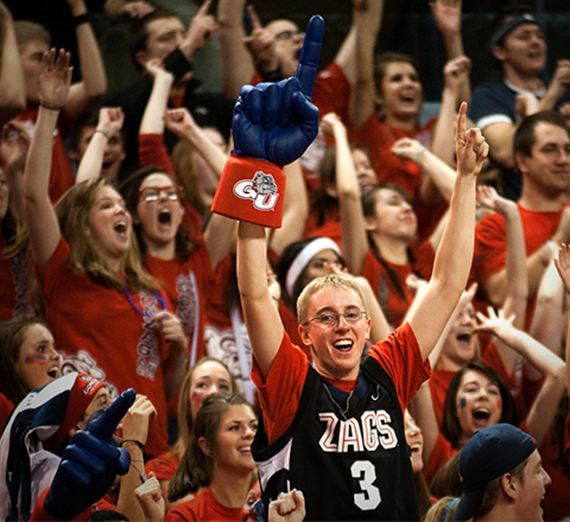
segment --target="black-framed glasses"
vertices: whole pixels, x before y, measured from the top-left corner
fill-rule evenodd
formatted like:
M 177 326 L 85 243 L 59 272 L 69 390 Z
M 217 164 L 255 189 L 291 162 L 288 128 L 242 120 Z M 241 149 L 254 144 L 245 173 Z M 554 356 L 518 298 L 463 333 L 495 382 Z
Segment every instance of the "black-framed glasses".
M 151 202 L 159 200 L 160 193 L 164 191 L 168 199 L 174 201 L 178 200 L 180 197 L 181 187 L 174 185 L 169 186 L 159 187 L 147 187 L 139 189 L 139 198 L 147 202 Z
M 322 312 L 315 317 L 302 324 L 303 327 L 314 321 L 325 326 L 335 326 L 339 324 L 341 315 L 348 324 L 353 324 L 358 322 L 362 318 L 367 316 L 366 312 L 357 308 L 355 309 L 351 309 L 342 314 L 339 314 L 333 311 L 326 311 Z

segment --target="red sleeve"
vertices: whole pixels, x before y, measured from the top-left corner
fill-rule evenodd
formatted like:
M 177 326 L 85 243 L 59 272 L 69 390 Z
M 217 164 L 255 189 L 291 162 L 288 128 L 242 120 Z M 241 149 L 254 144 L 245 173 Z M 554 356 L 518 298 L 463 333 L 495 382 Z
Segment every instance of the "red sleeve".
M 312 101 L 319 109 L 321 118 L 326 114 L 330 112 L 335 112 L 343 121 L 348 122 L 348 111 L 351 87 L 349 82 L 342 69 L 337 63 L 334 62 L 317 75 L 313 90 Z
M 145 471 L 148 476 L 152 470 L 158 480 L 171 480 L 180 462 L 180 457 L 173 455 L 167 454 L 153 459 L 146 463 L 145 467 Z
M 61 520 L 61 518 L 57 518 L 51 515 L 44 509 L 44 505 L 45 499 L 49 491 L 49 487 L 41 493 L 36 504 L 30 518 L 30 522 L 48 522 Z M 88 521 L 91 515 L 92 509 L 91 505 L 76 517 L 70 520 L 79 521 Z
M 139 163 L 141 167 L 155 165 L 160 166 L 166 173 L 173 174 L 173 169 L 172 164 L 165 145 L 164 146 L 163 135 L 161 134 L 143 134 L 139 136 Z
M 418 390 L 421 384 L 431 376 L 431 369 L 428 358 L 423 362 L 418 342 L 408 322 L 398 328 L 385 340 L 371 347 L 368 355 L 373 358 L 381 365 L 391 378 L 394 383 L 403 412 L 411 399 Z
M 49 295 L 67 278 L 68 274 L 66 263 L 70 256 L 70 247 L 61 235 L 58 245 L 50 258 L 42 269 L 38 269 L 34 266 L 42 294 Z
M 189 502 L 185 502 L 174 507 L 167 512 L 163 522 L 196 522 L 197 520 L 196 516 L 193 510 L 187 507 L 188 503 Z
M 252 379 L 259 391 L 260 402 L 263 413 L 264 426 L 269 443 L 275 442 L 291 425 L 297 411 L 309 366 L 308 359 L 300 348 L 292 344 L 288 335 L 284 332 L 283 340 L 265 382 L 254 357 L 252 369 Z
M 475 237 L 475 249 L 473 265 L 473 279 L 480 284 L 484 283 L 490 276 L 500 271 L 505 267 L 506 248 L 506 236 L 505 221 L 503 217 L 496 213 L 483 217 L 476 226 Z

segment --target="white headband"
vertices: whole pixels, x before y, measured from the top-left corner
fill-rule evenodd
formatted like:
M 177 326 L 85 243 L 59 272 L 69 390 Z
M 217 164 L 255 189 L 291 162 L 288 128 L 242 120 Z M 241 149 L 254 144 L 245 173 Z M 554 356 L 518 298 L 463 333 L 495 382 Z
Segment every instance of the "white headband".
M 294 259 L 287 273 L 286 282 L 286 289 L 290 296 L 293 297 L 293 288 L 299 276 L 305 267 L 310 261 L 314 255 L 326 249 L 330 249 L 334 251 L 341 257 L 341 253 L 337 244 L 331 239 L 322 237 L 314 240 L 304 247 Z

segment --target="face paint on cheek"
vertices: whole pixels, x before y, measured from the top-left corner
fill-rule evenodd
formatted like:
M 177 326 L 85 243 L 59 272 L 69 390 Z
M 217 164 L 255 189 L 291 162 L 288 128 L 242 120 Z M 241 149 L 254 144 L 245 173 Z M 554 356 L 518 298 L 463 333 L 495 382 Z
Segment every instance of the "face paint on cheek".
M 463 409 L 466 407 L 466 399 L 465 397 L 461 397 L 459 403 L 460 408 Z
M 47 357 L 45 355 L 41 354 L 31 354 L 25 356 L 25 363 L 28 364 L 46 364 Z
M 191 401 L 199 403 L 202 403 L 203 400 L 205 395 L 204 392 L 198 391 L 193 391 L 191 395 Z
M 501 410 L 502 408 L 502 400 L 500 399 L 498 399 L 496 403 L 496 406 L 498 410 Z

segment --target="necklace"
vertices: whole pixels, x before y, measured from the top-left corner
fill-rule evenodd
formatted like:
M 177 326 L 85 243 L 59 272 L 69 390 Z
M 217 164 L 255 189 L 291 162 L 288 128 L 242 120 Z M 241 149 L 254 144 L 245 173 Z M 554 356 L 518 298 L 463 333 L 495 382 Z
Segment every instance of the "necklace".
M 151 318 L 154 314 L 142 309 L 136 305 L 128 288 L 125 285 L 124 291 L 132 308 L 139 314 L 146 318 Z M 162 305 L 163 311 L 167 311 L 167 306 L 165 301 L 162 297 L 157 291 L 153 291 L 154 297 L 158 299 L 158 300 Z

